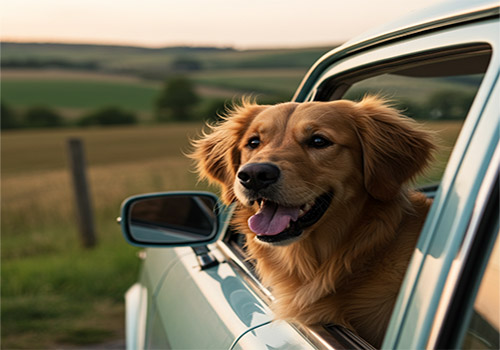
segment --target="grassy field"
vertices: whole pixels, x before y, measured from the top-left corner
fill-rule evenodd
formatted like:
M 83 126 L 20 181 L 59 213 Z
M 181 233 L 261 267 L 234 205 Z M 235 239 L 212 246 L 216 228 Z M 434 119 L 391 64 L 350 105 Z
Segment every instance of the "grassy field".
M 301 81 L 307 70 L 298 68 L 300 69 L 256 69 L 252 70 L 248 69 L 203 72 L 191 74 L 191 79 L 196 83 L 201 85 L 219 87 L 245 92 L 250 92 L 258 94 L 267 94 L 273 96 L 283 97 L 283 100 L 290 100 Z
M 75 80 L 51 78 L 47 79 L 18 80 L 17 79 L 2 79 L 2 100 L 14 106 L 50 106 L 58 108 L 74 108 L 79 109 L 96 108 L 106 106 L 120 106 L 125 109 L 137 112 L 151 110 L 160 85 L 154 86 L 137 82 L 115 82 L 111 79 L 107 81 L 98 80 L 94 81 L 89 79 Z
M 162 127 L 120 128 L 109 130 L 75 130 L 2 132 L 2 139 L 1 225 L 2 235 L 1 256 L 2 296 L 2 348 L 9 349 L 55 348 L 91 344 L 123 337 L 124 317 L 123 293 L 137 279 L 139 262 L 135 255 L 136 249 L 126 244 L 115 221 L 121 201 L 128 196 L 144 192 L 196 188 L 196 177 L 190 170 L 190 163 L 182 153 L 188 149 L 188 137 L 196 134 L 202 125 L 188 125 Z M 81 248 L 77 231 L 71 182 L 66 163 L 65 146 L 67 138 L 76 136 L 84 139 L 89 167 L 89 180 L 95 213 L 99 245 L 91 251 Z
M 111 106 L 115 106 L 137 113 L 145 122 L 150 120 L 154 110 L 154 105 L 164 80 L 173 75 L 182 74 L 194 81 L 198 92 L 204 100 L 199 107 L 201 115 L 210 99 L 221 99 L 230 100 L 245 94 L 250 94 L 266 100 L 283 101 L 291 98 L 305 73 L 314 61 L 332 48 L 324 47 L 266 50 L 236 50 L 229 48 L 193 48 L 185 47 L 152 49 L 137 47 L 87 45 L 2 43 L 2 75 L 1 80 L 2 102 L 13 108 L 21 110 L 34 106 L 46 106 L 57 109 L 62 115 L 70 119 L 79 117 L 87 111 Z M 184 69 L 175 66 L 176 62 L 194 62 L 196 68 Z M 29 64 L 21 68 L 14 64 L 41 63 L 44 69 L 29 69 Z M 79 64 L 92 63 L 93 67 L 77 69 Z M 67 64 L 64 69 L 57 68 L 57 62 Z

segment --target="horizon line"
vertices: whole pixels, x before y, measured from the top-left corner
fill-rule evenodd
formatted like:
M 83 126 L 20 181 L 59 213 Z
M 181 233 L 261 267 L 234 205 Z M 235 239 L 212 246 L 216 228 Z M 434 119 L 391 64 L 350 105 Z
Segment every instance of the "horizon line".
M 164 45 L 151 45 L 136 43 L 129 43 L 90 41 L 81 41 L 77 40 L 73 41 L 59 40 L 17 39 L 0 39 L 0 44 L 52 45 L 96 46 L 111 47 L 134 48 L 153 50 L 157 50 L 179 48 L 206 49 L 231 50 L 238 51 L 280 50 L 306 49 L 323 48 L 334 48 L 339 46 L 343 43 L 316 43 L 287 45 L 275 46 L 271 45 L 238 47 L 237 45 L 201 44 L 190 43 L 178 44 L 173 43 Z

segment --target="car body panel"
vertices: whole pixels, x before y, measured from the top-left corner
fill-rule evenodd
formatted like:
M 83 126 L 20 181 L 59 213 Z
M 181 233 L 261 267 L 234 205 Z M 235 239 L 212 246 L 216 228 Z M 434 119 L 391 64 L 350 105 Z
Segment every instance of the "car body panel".
M 165 328 L 168 332 L 167 337 L 172 348 L 229 348 L 238 336 L 246 331 L 248 327 L 253 327 L 270 320 L 273 316 L 268 316 L 249 288 L 247 288 L 239 276 L 228 264 L 224 263 L 201 272 L 194 254 L 187 254 L 182 257 L 169 273 L 162 284 L 156 299 L 161 318 Z
M 147 288 L 140 283 L 136 283 L 129 288 L 125 295 L 126 319 L 125 330 L 127 347 L 138 349 L 142 348 L 145 341 L 145 333 L 147 328 L 146 319 L 147 319 L 148 303 Z
M 274 321 L 272 322 L 268 322 L 260 326 L 250 330 L 243 335 L 231 349 L 237 350 L 254 349 L 267 349 L 298 350 L 315 348 L 313 344 L 306 339 L 298 336 L 298 331 L 288 323 L 283 321 Z
M 135 339 L 131 338 L 126 342 L 129 349 L 143 348 L 132 346 L 144 339 L 145 348 L 194 348 L 213 349 L 232 348 L 239 342 L 238 349 L 243 344 L 254 343 L 259 340 L 262 345 L 265 338 L 255 338 L 255 334 L 266 334 L 266 331 L 254 330 L 273 321 L 273 313 L 242 277 L 241 272 L 226 261 L 215 245 L 209 248 L 221 263 L 214 267 L 201 271 L 196 255 L 190 248 L 156 249 L 148 249 L 146 252 L 148 256 L 143 271 L 148 275 L 141 278 L 142 283 L 131 288 L 128 293 L 141 293 L 141 306 L 145 305 L 144 289 L 150 291 L 147 329 L 154 329 L 145 336 L 137 335 Z M 299 344 L 301 349 L 307 342 L 299 333 L 291 331 L 289 325 L 283 324 L 272 328 L 282 330 L 269 341 L 274 344 Z M 149 276 L 148 268 L 151 264 L 164 267 L 160 269 L 153 269 L 153 276 Z M 140 317 L 145 308 L 135 311 L 135 317 Z M 158 335 L 158 331 L 153 334 L 157 328 L 164 330 L 165 334 Z

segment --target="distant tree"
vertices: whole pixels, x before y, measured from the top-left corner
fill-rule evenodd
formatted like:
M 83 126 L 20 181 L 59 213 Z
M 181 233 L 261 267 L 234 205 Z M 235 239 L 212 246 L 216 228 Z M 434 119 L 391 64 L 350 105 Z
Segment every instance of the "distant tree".
M 186 57 L 179 57 L 172 61 L 171 66 L 170 64 L 172 71 L 183 72 L 196 71 L 201 70 L 202 66 L 200 62 L 194 59 Z
M 65 125 L 63 117 L 53 110 L 47 107 L 43 106 L 36 106 L 28 109 L 24 116 L 24 123 L 26 127 L 38 128 L 61 127 Z
M 108 107 L 90 113 L 80 118 L 77 122 L 77 126 L 86 126 L 99 125 L 103 126 L 120 125 L 128 125 L 137 123 L 137 118 L 134 114 L 120 109 L 116 107 Z
M 22 127 L 22 124 L 17 114 L 8 106 L 4 103 L 2 101 L 1 105 L 0 118 L 1 124 L 1 128 L 2 130 L 13 129 Z
M 187 78 L 181 77 L 175 77 L 165 81 L 164 85 L 156 102 L 156 117 L 159 122 L 172 121 L 187 121 L 193 119 L 193 108 L 199 103 L 200 99 L 196 92 L 192 83 Z
M 430 117 L 436 119 L 463 119 L 466 117 L 474 98 L 474 93 L 466 91 L 452 90 L 444 90 L 436 93 L 429 98 L 428 107 L 430 110 Z

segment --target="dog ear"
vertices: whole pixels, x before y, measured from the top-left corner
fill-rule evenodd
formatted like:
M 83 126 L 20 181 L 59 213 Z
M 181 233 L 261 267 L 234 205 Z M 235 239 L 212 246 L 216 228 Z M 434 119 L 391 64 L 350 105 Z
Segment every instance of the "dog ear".
M 355 119 L 358 135 L 361 142 L 363 153 L 363 163 L 365 187 L 374 198 L 384 201 L 394 198 L 398 193 L 403 183 L 411 179 L 425 168 L 431 158 L 434 147 L 431 134 L 421 129 L 415 121 L 402 115 L 396 110 L 388 106 L 381 100 L 375 97 L 366 97 L 357 104 L 358 112 Z
M 197 170 L 201 179 L 206 179 L 221 186 L 222 190 L 222 199 L 227 205 L 235 200 L 233 189 L 236 173 L 240 164 L 240 153 L 238 147 L 240 141 L 253 118 L 268 106 L 263 106 L 257 105 L 247 100 L 243 100 L 241 106 L 236 106 L 225 115 L 222 122 L 214 126 L 210 126 L 213 132 L 205 134 L 198 140 L 193 141 L 194 151 L 189 156 L 196 161 Z

